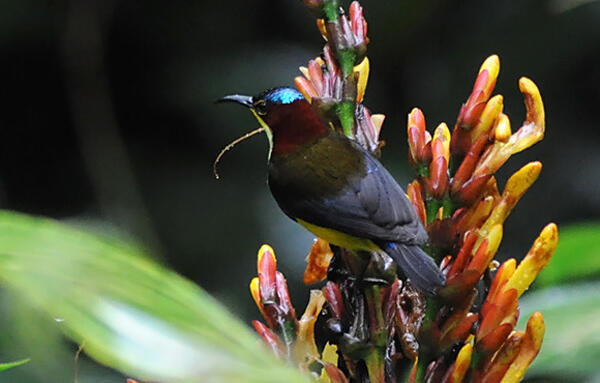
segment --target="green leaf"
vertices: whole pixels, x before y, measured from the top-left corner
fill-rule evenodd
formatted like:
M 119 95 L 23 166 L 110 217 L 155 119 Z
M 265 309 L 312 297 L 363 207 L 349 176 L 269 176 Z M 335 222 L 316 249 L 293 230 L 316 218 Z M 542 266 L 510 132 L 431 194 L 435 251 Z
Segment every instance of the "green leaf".
M 546 286 L 555 285 L 569 281 L 574 281 L 588 278 L 600 275 L 600 223 L 589 224 L 578 224 L 560 228 L 559 233 L 560 237 L 558 246 L 549 264 L 537 278 L 537 286 Z
M 528 371 L 527 376 L 571 376 L 580 379 L 593 373 L 600 371 L 600 320 L 600 282 L 593 282 L 560 287 L 556 287 L 535 291 L 524 296 L 520 303 L 521 320 L 518 327 L 525 327 L 526 321 L 534 311 L 538 311 L 543 314 L 546 330 L 541 351 Z
M 18 361 L 6 363 L 0 363 L 0 372 L 12 368 L 22 365 L 28 362 L 29 362 L 30 359 L 24 359 Z
M 143 380 L 177 382 L 201 381 L 206 382 L 304 382 L 308 379 L 297 370 L 275 359 L 259 340 L 256 335 L 198 286 L 147 258 L 139 247 L 129 243 L 86 233 L 51 220 L 0 210 L 0 281 L 55 318 L 61 318 L 60 326 L 65 333 L 78 343 L 84 343 L 84 352 L 102 363 Z

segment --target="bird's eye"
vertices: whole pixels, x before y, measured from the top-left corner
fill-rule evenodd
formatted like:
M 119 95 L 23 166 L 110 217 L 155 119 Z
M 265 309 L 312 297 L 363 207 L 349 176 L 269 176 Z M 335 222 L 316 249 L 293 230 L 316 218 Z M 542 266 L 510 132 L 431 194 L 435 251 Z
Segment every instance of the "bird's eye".
M 267 106 L 266 101 L 263 99 L 259 100 L 254 103 L 254 108 L 257 114 L 261 115 L 265 115 L 267 112 L 266 108 Z

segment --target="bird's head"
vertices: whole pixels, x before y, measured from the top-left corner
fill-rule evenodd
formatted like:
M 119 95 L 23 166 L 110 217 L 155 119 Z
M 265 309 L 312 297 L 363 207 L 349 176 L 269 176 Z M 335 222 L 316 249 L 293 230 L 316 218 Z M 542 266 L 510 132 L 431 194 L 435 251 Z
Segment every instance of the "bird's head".
M 255 96 L 231 95 L 221 98 L 218 102 L 234 102 L 245 106 L 250 109 L 262 127 L 266 131 L 270 145 L 269 158 L 272 152 L 277 155 L 287 153 L 327 133 L 329 126 L 323 121 L 318 113 L 304 97 L 301 93 L 290 87 L 281 87 L 265 91 Z

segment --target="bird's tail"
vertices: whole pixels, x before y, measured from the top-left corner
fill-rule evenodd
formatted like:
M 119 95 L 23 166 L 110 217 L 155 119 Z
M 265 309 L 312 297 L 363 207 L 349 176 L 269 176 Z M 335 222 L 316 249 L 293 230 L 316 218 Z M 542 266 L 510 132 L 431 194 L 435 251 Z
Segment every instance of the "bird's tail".
M 390 242 L 383 247 L 385 251 L 400 267 L 406 276 L 416 288 L 425 293 L 431 295 L 435 294 L 436 290 L 440 287 L 444 286 L 445 279 L 439 268 L 431 257 L 427 254 L 417 245 L 408 245 Z

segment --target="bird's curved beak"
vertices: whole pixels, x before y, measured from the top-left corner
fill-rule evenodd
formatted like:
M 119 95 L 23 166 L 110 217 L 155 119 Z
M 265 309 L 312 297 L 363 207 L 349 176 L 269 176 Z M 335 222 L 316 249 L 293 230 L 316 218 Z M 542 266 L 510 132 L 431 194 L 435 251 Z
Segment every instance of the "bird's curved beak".
M 236 95 L 228 95 L 223 97 L 218 100 L 217 99 L 217 103 L 230 102 L 232 102 L 240 104 L 252 109 L 254 107 L 253 102 L 253 98 L 250 96 L 240 95 L 234 94 Z

